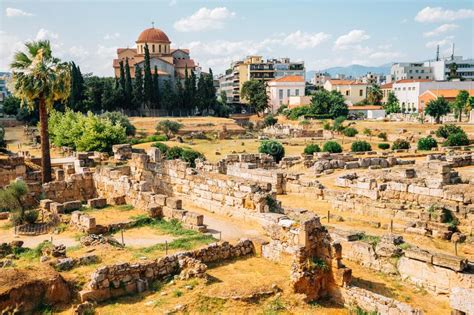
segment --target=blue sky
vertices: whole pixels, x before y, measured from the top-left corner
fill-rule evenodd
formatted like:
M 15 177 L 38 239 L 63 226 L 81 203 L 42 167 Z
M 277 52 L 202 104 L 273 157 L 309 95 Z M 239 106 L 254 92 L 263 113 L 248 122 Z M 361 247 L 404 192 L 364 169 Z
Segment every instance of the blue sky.
M 73 60 L 80 65 L 83 72 L 92 72 L 98 75 L 112 76 L 112 62 L 118 47 L 134 47 L 134 42 L 142 30 L 151 26 L 152 21 L 169 36 L 173 47 L 190 48 L 192 57 L 205 69 L 212 67 L 215 73 L 222 72 L 231 62 L 250 54 L 260 54 L 266 57 L 286 57 L 305 61 L 307 70 L 316 70 L 334 66 L 344 66 L 352 64 L 379 65 L 394 61 L 417 61 L 433 58 L 438 44 L 442 55 L 449 55 L 454 41 L 457 55 L 474 57 L 474 1 L 402 1 L 368 0 L 348 1 L 258 0 L 232 1 L 189 1 L 181 0 L 151 1 L 17 1 L 0 0 L 0 71 L 6 71 L 14 51 L 22 48 L 23 41 L 38 39 L 50 39 L 54 48 L 54 53 L 64 60 Z

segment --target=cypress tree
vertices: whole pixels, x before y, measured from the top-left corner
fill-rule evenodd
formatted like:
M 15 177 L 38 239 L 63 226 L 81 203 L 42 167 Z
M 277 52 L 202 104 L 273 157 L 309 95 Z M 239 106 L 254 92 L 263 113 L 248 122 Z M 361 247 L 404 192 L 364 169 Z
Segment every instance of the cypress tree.
M 206 85 L 205 76 L 202 72 L 198 80 L 196 95 L 196 104 L 198 108 L 198 109 L 201 113 L 202 114 L 206 106 L 205 102 L 206 98 Z
M 164 80 L 163 89 L 162 93 L 161 94 L 161 101 L 162 107 L 168 110 L 168 115 L 172 115 L 172 111 L 175 101 L 175 93 L 171 85 L 170 79 L 169 78 Z
M 208 113 L 211 109 L 215 109 L 216 104 L 217 100 L 216 93 L 216 89 L 214 85 L 213 73 L 211 68 L 209 68 L 209 73 L 207 76 L 206 84 L 206 88 L 207 96 L 206 94 Z
M 183 102 L 183 107 L 185 112 L 189 114 L 189 113 L 191 106 L 191 99 L 192 95 L 191 86 L 191 81 L 188 72 L 187 64 L 185 67 L 184 83 Z
M 75 111 L 80 110 L 85 110 L 82 107 L 82 102 L 84 99 L 84 80 L 80 71 L 80 67 L 76 66 L 74 62 L 71 62 L 71 83 L 69 102 L 69 107 Z
M 123 92 L 124 91 L 126 90 L 126 84 L 125 73 L 123 61 L 122 60 L 119 62 L 120 68 L 120 75 L 119 80 L 120 86 Z
M 193 112 L 196 107 L 197 101 L 197 85 L 195 72 L 192 70 L 191 69 L 190 83 L 191 87 L 190 92 L 191 90 L 190 101 L 191 103 L 190 108 L 192 112 Z
M 150 58 L 149 49 L 147 44 L 145 44 L 145 50 L 144 71 L 144 103 L 150 108 L 150 104 L 153 100 L 153 86 L 151 70 L 150 65 Z
M 132 81 L 131 77 L 129 64 L 128 60 L 128 56 L 126 59 L 125 68 L 126 66 L 125 70 L 126 78 L 125 76 L 126 82 L 125 87 L 125 91 L 126 105 L 127 109 L 131 109 L 132 107 L 132 102 L 133 92 Z
M 153 91 L 152 96 L 153 94 L 153 100 L 154 108 L 160 108 L 159 105 L 159 80 L 158 69 L 156 65 L 155 64 L 154 70 L 152 84 L 153 82 Z
M 178 110 L 180 117 L 182 113 L 184 108 L 184 91 L 183 86 L 181 82 L 181 80 L 177 79 L 176 82 L 176 91 L 174 108 L 175 108 Z
M 134 109 L 140 109 L 143 104 L 144 99 L 143 90 L 143 73 L 141 68 L 137 65 L 135 65 L 135 77 L 133 93 L 133 99 Z

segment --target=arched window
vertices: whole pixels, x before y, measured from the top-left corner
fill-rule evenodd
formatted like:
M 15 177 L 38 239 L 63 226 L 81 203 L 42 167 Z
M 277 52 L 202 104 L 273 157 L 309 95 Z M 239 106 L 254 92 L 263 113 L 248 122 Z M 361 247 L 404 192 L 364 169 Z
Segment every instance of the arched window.
M 155 46 L 153 43 L 152 47 L 152 51 L 154 54 L 155 50 Z
M 161 43 L 159 46 L 159 53 L 161 53 Z

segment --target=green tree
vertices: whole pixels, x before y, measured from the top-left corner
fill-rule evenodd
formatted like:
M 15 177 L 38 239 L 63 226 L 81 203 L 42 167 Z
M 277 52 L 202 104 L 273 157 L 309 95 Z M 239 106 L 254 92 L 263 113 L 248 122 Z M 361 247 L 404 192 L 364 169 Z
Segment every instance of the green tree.
M 189 75 L 187 65 L 185 67 L 184 81 L 183 100 L 183 108 L 186 113 L 189 114 L 191 106 L 192 106 L 192 94 L 191 79 Z
M 445 115 L 450 112 L 449 111 L 450 107 L 448 101 L 442 96 L 430 101 L 429 101 L 425 109 L 425 113 L 430 116 L 434 117 L 436 123 L 439 124 L 441 120 L 441 117 Z
M 178 122 L 169 120 L 163 120 L 158 123 L 156 127 L 156 131 L 159 132 L 163 133 L 169 137 L 167 138 L 170 138 L 175 134 L 182 128 L 182 124 Z
M 386 114 L 396 113 L 400 113 L 401 111 L 398 98 L 396 96 L 393 92 L 389 92 L 388 96 L 387 101 L 383 106 L 384 110 L 385 110 Z
M 170 116 L 174 107 L 175 99 L 175 91 L 172 89 L 170 79 L 165 79 L 167 80 L 164 80 L 163 88 L 161 102 L 162 100 L 162 107 L 166 109 L 167 111 Z
M 180 116 L 185 112 L 184 97 L 184 91 L 183 86 L 181 80 L 177 79 L 176 82 L 176 86 L 175 91 L 176 89 L 174 100 L 174 107 L 178 112 L 179 116 Z
M 125 103 L 126 109 L 130 110 L 133 106 L 133 101 L 132 103 L 133 97 L 133 88 L 130 70 L 129 62 L 127 56 L 125 64 Z
M 27 105 L 31 110 L 37 106 L 39 110 L 41 146 L 42 158 L 41 162 L 42 170 L 42 182 L 45 183 L 51 181 L 51 164 L 48 125 L 48 110 L 51 109 L 55 101 L 64 102 L 68 100 L 70 91 L 70 69 L 69 65 L 52 56 L 52 51 L 49 41 L 26 42 L 26 52 L 19 51 L 15 55 L 11 65 L 13 85 L 13 94 L 22 100 L 22 105 Z
M 3 102 L 3 112 L 8 115 L 17 115 L 20 109 L 21 104 L 21 100 L 18 98 L 14 96 L 9 96 L 5 98 Z
M 16 224 L 21 224 L 25 222 L 32 223 L 37 220 L 37 211 L 32 211 L 26 212 L 25 202 L 24 199 L 28 192 L 28 187 L 26 183 L 22 180 L 12 181 L 8 186 L 0 190 L 0 209 L 10 211 L 12 220 Z
M 342 151 L 342 146 L 338 143 L 334 141 L 329 141 L 325 143 L 324 143 L 322 151 L 324 152 L 335 153 L 341 153 Z
M 83 110 L 82 103 L 84 96 L 84 89 L 85 91 L 84 83 L 84 79 L 81 72 L 79 67 L 73 62 L 71 62 L 71 84 L 70 82 L 71 89 L 69 99 L 69 107 L 75 110 Z
M 348 107 L 341 93 L 337 91 L 329 91 L 322 89 L 324 90 L 317 90 L 313 95 L 312 100 L 311 98 L 310 114 L 323 115 L 329 115 L 335 118 L 341 116 L 348 116 Z
M 381 90 L 379 85 L 375 84 L 372 84 L 372 85 L 368 87 L 367 94 L 367 99 L 368 103 L 376 105 L 378 105 L 380 104 L 383 97 L 383 95 L 382 90 Z
M 160 108 L 159 99 L 160 96 L 159 91 L 159 78 L 158 69 L 156 65 L 155 65 L 152 79 L 153 89 L 152 97 L 153 101 L 153 108 L 157 109 Z
M 140 109 L 143 104 L 144 99 L 143 82 L 143 72 L 140 66 L 139 65 L 135 65 L 135 76 L 133 94 L 133 102 L 136 109 Z
M 280 160 L 284 157 L 285 153 L 284 147 L 283 146 L 280 142 L 273 140 L 266 140 L 262 141 L 259 147 L 259 151 L 260 153 L 264 153 L 272 156 L 276 163 L 280 162 Z
M 150 58 L 149 49 L 147 44 L 145 44 L 145 48 L 144 67 L 144 102 L 147 106 L 147 108 L 150 108 L 150 104 L 153 100 L 153 85 L 151 69 L 150 64 Z
M 469 107 L 469 92 L 465 90 L 460 90 L 457 95 L 455 100 L 452 104 L 452 107 L 456 116 L 457 116 L 459 122 L 461 122 L 463 113 L 467 113 L 466 112 Z
M 269 102 L 268 96 L 266 90 L 266 85 L 264 81 L 252 79 L 253 80 L 246 81 L 243 85 L 241 91 L 241 98 L 248 100 L 249 107 L 255 110 L 255 112 L 259 115 L 265 111 L 269 107 L 268 100 Z

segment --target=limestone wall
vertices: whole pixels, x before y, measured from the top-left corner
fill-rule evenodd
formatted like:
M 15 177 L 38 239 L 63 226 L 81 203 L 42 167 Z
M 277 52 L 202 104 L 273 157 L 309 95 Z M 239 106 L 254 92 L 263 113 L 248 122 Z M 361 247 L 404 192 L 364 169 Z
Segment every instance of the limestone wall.
M 226 174 L 230 176 L 236 177 L 261 183 L 267 183 L 271 184 L 272 191 L 276 192 L 278 194 L 282 194 L 284 191 L 283 182 L 284 178 L 284 174 L 276 169 L 265 169 L 257 168 L 257 165 L 252 163 L 237 163 L 233 164 L 227 165 L 227 170 Z
M 0 188 L 2 188 L 9 184 L 13 180 L 19 177 L 22 177 L 26 179 L 26 174 L 27 170 L 24 159 L 23 157 L 19 157 L 9 156 L 10 157 L 0 159 Z
M 42 189 L 45 198 L 61 203 L 74 200 L 86 201 L 97 196 L 93 178 L 93 173 L 89 171 L 76 174 L 72 174 L 64 180 L 50 182 L 42 185 Z
M 187 258 L 191 258 L 197 261 L 196 264 L 204 263 L 219 262 L 245 256 L 252 255 L 254 251 L 253 245 L 250 240 L 243 240 L 233 246 L 227 242 L 215 243 L 200 249 L 170 255 L 150 261 L 132 264 L 126 263 L 104 266 L 97 269 L 92 275 L 87 289 L 80 292 L 81 301 L 103 301 L 113 297 L 144 291 L 153 280 L 161 280 L 178 274 L 183 271 L 183 259 Z

